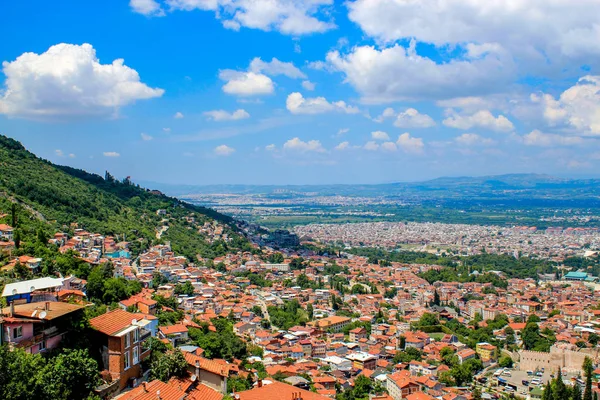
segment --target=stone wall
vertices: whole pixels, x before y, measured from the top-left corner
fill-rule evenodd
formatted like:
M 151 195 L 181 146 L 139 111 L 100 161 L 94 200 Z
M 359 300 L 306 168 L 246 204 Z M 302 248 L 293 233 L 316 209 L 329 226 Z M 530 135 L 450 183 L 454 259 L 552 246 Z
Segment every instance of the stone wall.
M 598 359 L 599 355 L 597 350 L 592 350 L 586 349 L 578 351 L 561 348 L 552 346 L 549 353 L 523 350 L 519 352 L 520 361 L 519 365 L 519 369 L 523 371 L 534 370 L 543 368 L 554 371 L 560 368 L 569 372 L 578 372 L 582 370 L 582 365 L 586 356 L 590 357 L 594 360 Z

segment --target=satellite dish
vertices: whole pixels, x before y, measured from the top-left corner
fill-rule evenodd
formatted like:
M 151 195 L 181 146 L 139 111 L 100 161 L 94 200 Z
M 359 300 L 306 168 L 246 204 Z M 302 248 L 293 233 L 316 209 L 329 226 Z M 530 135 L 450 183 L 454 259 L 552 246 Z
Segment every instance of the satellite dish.
M 17 295 L 18 293 L 17 289 L 13 289 L 12 292 L 13 295 Z
M 35 286 L 31 286 L 30 289 L 31 292 L 35 291 L 36 287 L 35 289 Z
M 136 325 L 137 324 L 137 320 L 134 318 L 133 320 L 132 318 L 131 325 Z
M 39 315 L 40 319 L 44 319 L 47 315 L 46 311 L 41 311 Z
M 192 375 L 190 379 L 191 379 L 192 382 L 195 382 L 197 378 L 197 377 L 196 375 Z

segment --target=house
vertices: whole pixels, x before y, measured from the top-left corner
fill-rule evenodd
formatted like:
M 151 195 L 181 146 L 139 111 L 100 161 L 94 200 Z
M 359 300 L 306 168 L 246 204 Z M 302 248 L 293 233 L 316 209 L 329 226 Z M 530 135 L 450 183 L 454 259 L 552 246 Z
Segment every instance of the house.
M 13 229 L 11 226 L 4 224 L 0 224 L 0 238 L 5 239 L 8 241 L 12 241 L 13 239 Z
M 188 341 L 188 330 L 187 326 L 181 323 L 172 325 L 159 327 L 159 335 L 158 335 L 160 339 L 165 339 L 169 340 L 174 347 L 181 343 Z
M 409 372 L 407 371 L 399 371 L 395 373 L 386 377 L 386 388 L 391 396 L 394 400 L 399 400 L 407 398 L 410 395 L 421 391 L 421 386 L 413 380 Z
M 50 301 L 56 301 L 56 293 L 63 285 L 63 278 L 58 278 L 45 277 L 36 279 L 6 284 L 1 295 L 6 298 L 6 302 L 10 304 L 13 301 L 18 303 L 23 302 Z
M 376 365 L 377 357 L 367 353 L 361 352 L 357 352 L 346 355 L 346 358 L 353 363 L 353 368 L 363 370 L 365 369 L 374 370 L 376 369 Z
M 349 341 L 354 343 L 358 343 L 360 339 L 364 339 L 367 338 L 367 330 L 363 327 L 359 327 L 349 331 Z
M 33 354 L 52 349 L 58 346 L 65 335 L 71 319 L 81 317 L 84 306 L 80 305 L 58 302 L 42 302 L 18 304 L 11 302 L 9 307 L 2 309 L 2 316 L 0 316 L 0 344 L 7 344 L 11 348 L 22 348 L 27 352 Z
M 457 352 L 456 355 L 457 356 L 460 363 L 461 364 L 470 359 L 472 359 L 476 358 L 477 354 L 475 351 L 469 348 L 467 348 Z
M 151 330 L 147 329 L 147 325 L 137 322 L 147 317 L 142 314 L 134 314 L 120 309 L 116 309 L 91 319 L 89 324 L 95 332 L 92 343 L 98 343 L 104 369 L 108 370 L 114 380 L 119 380 L 119 391 L 129 386 L 137 386 L 137 379 L 141 377 L 141 361 L 150 355 L 150 349 L 144 349 L 144 341 L 153 335 Z
M 192 374 L 196 376 L 196 381 L 205 385 L 220 393 L 227 394 L 227 378 L 229 377 L 230 365 L 223 360 L 210 360 L 189 352 L 183 352 L 184 356 L 188 365 L 188 371 Z
M 476 344 L 476 351 L 479 356 L 484 364 L 488 364 L 495 361 L 497 358 L 497 348 L 489 343 L 482 342 Z
M 351 319 L 347 317 L 337 316 L 332 316 L 328 317 L 318 320 L 309 322 L 307 325 L 311 327 L 319 329 L 325 331 L 329 331 L 335 333 L 341 332 L 345 326 L 347 326 L 351 321 Z
M 330 398 L 310 391 L 300 389 L 294 386 L 283 383 L 277 381 L 263 384 L 260 380 L 256 387 L 252 389 L 236 393 L 236 399 L 239 400 L 316 400 L 330 400 Z

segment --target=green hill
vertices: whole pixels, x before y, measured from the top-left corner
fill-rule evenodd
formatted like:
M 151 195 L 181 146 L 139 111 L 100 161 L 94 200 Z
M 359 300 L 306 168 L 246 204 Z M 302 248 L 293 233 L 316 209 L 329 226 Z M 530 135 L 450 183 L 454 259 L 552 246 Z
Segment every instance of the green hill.
M 107 172 L 105 177 L 68 167 L 55 165 L 30 153 L 16 140 L 0 135 L 0 223 L 12 224 L 13 203 L 17 205 L 17 229 L 25 244 L 30 244 L 29 252 L 36 252 L 31 246 L 37 236 L 46 237 L 56 231 L 72 231 L 76 225 L 91 232 L 117 236 L 119 240 L 129 241 L 134 254 L 153 244 L 170 241 L 174 251 L 193 260 L 198 255 L 211 258 L 225 254 L 228 250 L 249 248 L 249 243 L 237 231 L 232 219 L 213 210 L 192 205 L 156 192 L 139 187 L 128 180 L 118 181 Z M 221 240 L 211 243 L 197 229 L 205 223 L 216 221 L 224 226 L 224 230 L 233 240 L 227 243 Z M 165 225 L 170 228 L 157 240 L 157 228 Z M 166 215 L 157 216 L 157 210 L 166 210 Z

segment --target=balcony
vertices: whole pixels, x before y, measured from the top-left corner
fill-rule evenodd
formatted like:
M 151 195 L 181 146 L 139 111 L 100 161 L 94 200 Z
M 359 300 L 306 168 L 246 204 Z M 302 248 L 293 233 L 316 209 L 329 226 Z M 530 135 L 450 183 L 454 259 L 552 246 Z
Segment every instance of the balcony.
M 148 330 L 144 329 L 140 329 L 140 332 L 139 341 L 142 342 L 144 341 L 151 336 L 151 332 Z

